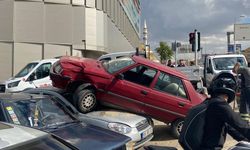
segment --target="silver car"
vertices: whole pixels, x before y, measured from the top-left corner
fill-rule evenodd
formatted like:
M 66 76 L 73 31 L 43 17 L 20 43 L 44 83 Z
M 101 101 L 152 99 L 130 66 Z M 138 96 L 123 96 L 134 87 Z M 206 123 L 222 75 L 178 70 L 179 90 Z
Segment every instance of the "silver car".
M 22 126 L 11 124 L 0 122 L 0 149 L 17 150 L 35 150 L 39 149 L 54 150 L 77 150 L 77 148 L 63 140 L 55 136 L 39 130 Z
M 112 130 L 130 137 L 134 143 L 134 148 L 136 149 L 142 146 L 153 138 L 153 121 L 149 118 L 148 118 L 138 115 L 126 112 L 117 110 L 106 110 L 102 111 L 97 111 L 91 112 L 87 114 L 82 115 L 82 118 L 80 115 L 80 119 L 91 124 L 93 124 L 100 127 Z

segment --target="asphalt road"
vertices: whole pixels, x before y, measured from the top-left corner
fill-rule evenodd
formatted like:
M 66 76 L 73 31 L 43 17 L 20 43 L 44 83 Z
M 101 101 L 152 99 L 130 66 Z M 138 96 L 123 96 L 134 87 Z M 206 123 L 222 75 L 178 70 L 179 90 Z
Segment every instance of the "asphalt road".
M 177 139 L 174 139 L 171 135 L 170 127 L 163 123 L 158 121 L 154 120 L 155 127 L 154 128 L 154 138 L 149 142 L 145 144 L 145 146 L 150 145 L 167 146 L 174 147 L 178 149 L 179 150 L 183 150 L 179 144 Z M 237 142 L 229 136 L 227 139 L 226 144 L 225 142 L 223 150 L 227 150 L 230 147 L 236 144 Z M 144 150 L 144 148 L 140 148 L 139 150 Z

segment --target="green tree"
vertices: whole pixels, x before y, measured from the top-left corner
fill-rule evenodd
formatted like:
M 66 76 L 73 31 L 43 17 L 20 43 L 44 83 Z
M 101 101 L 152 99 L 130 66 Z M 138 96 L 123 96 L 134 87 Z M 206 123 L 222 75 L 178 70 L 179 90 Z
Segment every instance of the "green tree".
M 171 49 L 167 44 L 166 42 L 161 42 L 163 41 L 159 42 L 159 47 L 156 48 L 156 51 L 159 53 L 161 62 L 165 61 L 163 60 L 171 59 L 173 55 L 173 51 Z

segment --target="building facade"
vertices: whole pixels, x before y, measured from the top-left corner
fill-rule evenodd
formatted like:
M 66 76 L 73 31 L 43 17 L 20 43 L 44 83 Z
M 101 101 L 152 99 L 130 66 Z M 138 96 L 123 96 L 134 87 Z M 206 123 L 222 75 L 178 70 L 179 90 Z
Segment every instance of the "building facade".
M 33 60 L 43 59 L 57 57 L 65 55 L 69 55 L 96 58 L 105 53 L 132 50 L 139 46 L 140 40 L 139 36 L 140 30 L 140 0 L 0 0 L 0 66 L 1 70 L 0 77 L 0 81 L 5 80 L 15 74 L 27 63 Z

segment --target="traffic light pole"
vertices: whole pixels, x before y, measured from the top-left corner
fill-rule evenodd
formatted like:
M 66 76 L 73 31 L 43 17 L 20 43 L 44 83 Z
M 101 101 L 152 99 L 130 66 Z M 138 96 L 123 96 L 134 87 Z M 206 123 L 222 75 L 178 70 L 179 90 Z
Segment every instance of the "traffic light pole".
M 198 60 L 196 59 L 198 59 L 197 55 L 198 57 L 197 53 L 198 43 L 198 36 L 196 28 L 194 31 L 195 37 L 195 42 L 194 46 L 195 54 L 195 63 L 196 67 L 198 64 Z

